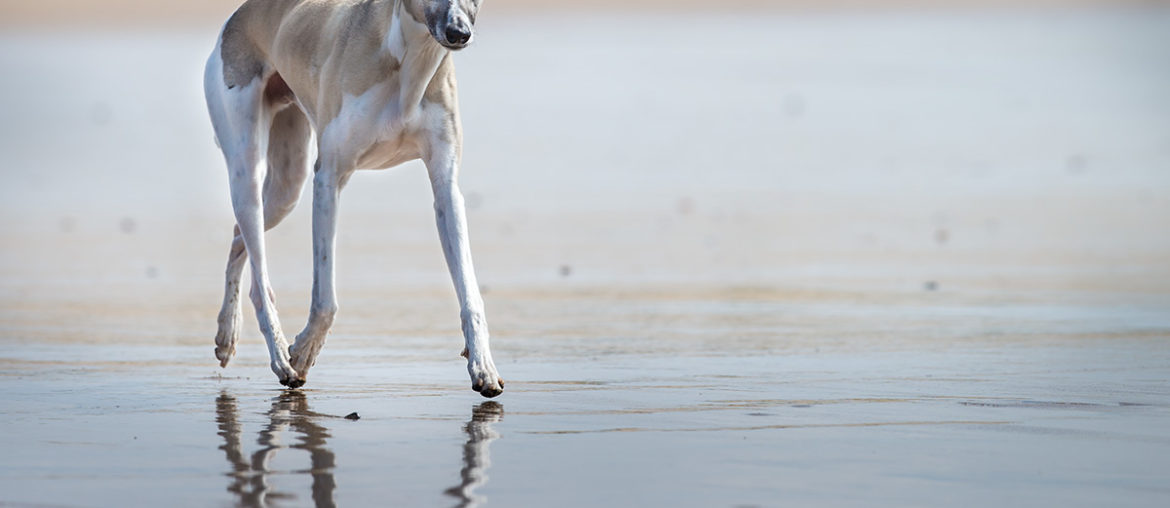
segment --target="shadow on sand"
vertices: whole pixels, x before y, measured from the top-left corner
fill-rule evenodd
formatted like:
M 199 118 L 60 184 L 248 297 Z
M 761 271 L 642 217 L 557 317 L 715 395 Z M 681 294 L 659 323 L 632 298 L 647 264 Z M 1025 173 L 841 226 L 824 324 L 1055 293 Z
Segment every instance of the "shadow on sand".
M 259 448 L 248 456 L 244 454 L 242 442 L 243 429 L 239 419 L 239 408 L 236 398 L 225 391 L 216 399 L 216 419 L 220 435 L 224 440 L 222 447 L 232 470 L 225 474 L 230 478 L 227 490 L 236 496 L 238 507 L 264 507 L 284 501 L 295 501 L 298 497 L 295 493 L 282 491 L 269 484 L 270 477 L 282 475 L 309 475 L 312 479 L 312 499 L 316 507 L 334 507 L 336 455 L 327 445 L 327 439 L 332 437 L 328 428 L 320 424 L 320 420 L 332 420 L 340 417 L 311 411 L 305 393 L 287 389 L 274 399 L 267 415 L 270 421 L 260 430 L 257 441 Z M 460 484 L 447 489 L 444 494 L 458 499 L 457 507 L 474 507 L 486 501 L 484 497 L 475 495 L 474 491 L 487 483 L 486 471 L 490 465 L 489 444 L 500 436 L 491 425 L 502 420 L 504 412 L 501 404 L 490 400 L 473 407 L 471 419 L 463 426 L 469 440 L 463 445 L 463 467 L 460 471 Z M 269 465 L 281 449 L 306 450 L 310 456 L 310 468 L 295 470 L 274 470 Z M 289 429 L 295 433 L 297 443 L 287 444 L 279 438 Z

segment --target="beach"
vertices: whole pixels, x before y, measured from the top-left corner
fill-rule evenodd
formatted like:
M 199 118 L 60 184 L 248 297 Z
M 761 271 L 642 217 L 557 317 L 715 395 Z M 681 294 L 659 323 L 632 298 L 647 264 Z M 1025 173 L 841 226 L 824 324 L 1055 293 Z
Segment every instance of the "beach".
M 468 389 L 458 309 L 435 230 L 429 183 L 421 163 L 356 174 L 341 196 L 337 280 L 340 314 L 304 389 L 284 391 L 269 369 L 266 348 L 247 304 L 238 356 L 221 370 L 212 351 L 232 220 L 226 174 L 202 100 L 202 69 L 221 22 L 207 11 L 164 29 L 27 25 L 0 32 L 0 145 L 3 149 L 0 246 L 0 506 L 782 506 L 1153 506 L 1170 500 L 1170 239 L 1170 10 L 1164 3 L 867 9 L 629 12 L 618 18 L 591 9 L 564 23 L 560 11 L 491 13 L 488 1 L 474 46 L 456 55 L 465 137 L 461 179 L 495 358 L 508 390 L 490 402 Z M 306 320 L 311 284 L 311 191 L 287 220 L 267 235 L 270 271 L 284 333 L 294 336 Z

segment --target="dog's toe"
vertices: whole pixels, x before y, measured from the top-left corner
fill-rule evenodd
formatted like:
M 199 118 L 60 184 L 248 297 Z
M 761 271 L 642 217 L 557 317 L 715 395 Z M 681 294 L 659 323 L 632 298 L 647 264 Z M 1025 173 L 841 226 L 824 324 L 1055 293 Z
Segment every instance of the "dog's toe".
M 318 354 L 321 348 L 322 342 L 316 341 L 305 340 L 302 336 L 298 336 L 296 342 L 288 347 L 289 362 L 291 366 L 302 378 L 306 376 L 309 369 L 313 367 Z
M 290 388 L 297 388 L 305 384 L 305 375 L 296 371 L 287 365 L 287 360 L 282 362 L 278 359 L 271 364 L 272 370 L 281 384 Z
M 491 382 L 483 378 L 473 380 L 472 390 L 479 393 L 486 398 L 493 398 L 503 393 L 504 389 L 504 381 L 498 378 Z
M 286 378 L 280 378 L 279 381 L 280 384 L 287 387 L 291 389 L 297 389 L 306 384 L 306 379 L 301 377 L 288 377 Z
M 234 347 L 230 348 L 224 348 L 217 346 L 215 349 L 215 356 L 219 361 L 221 368 L 226 367 L 234 354 Z
M 481 386 L 481 390 L 476 390 L 483 396 L 486 398 L 493 398 L 503 393 L 502 382 L 498 386 L 484 387 Z
M 468 371 L 470 375 L 472 383 L 472 390 L 477 392 L 485 397 L 490 398 L 496 397 L 502 393 L 504 389 L 504 383 L 489 358 L 486 362 L 477 359 L 468 362 Z

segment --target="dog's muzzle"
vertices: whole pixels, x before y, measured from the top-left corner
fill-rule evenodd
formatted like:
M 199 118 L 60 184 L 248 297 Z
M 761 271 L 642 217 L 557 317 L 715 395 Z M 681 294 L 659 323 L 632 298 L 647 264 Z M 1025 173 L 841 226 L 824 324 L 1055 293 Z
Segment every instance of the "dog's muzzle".
M 461 49 L 467 46 L 471 41 L 473 34 L 470 24 L 460 18 L 446 25 L 443 34 L 445 41 L 444 46 L 450 49 Z
M 453 45 L 465 45 L 470 41 L 472 34 L 470 30 L 466 28 L 457 26 L 448 26 L 445 32 L 446 37 L 448 42 Z

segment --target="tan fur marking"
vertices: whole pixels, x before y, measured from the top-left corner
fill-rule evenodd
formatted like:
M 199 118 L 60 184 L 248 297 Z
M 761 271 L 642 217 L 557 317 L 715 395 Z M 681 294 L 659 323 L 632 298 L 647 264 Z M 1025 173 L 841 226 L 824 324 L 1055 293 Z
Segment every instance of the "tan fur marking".
M 297 4 L 300 0 L 247 0 L 232 16 L 225 24 L 222 35 L 221 52 L 224 67 L 223 71 L 225 84 L 230 88 L 246 85 L 256 78 L 262 76 L 265 70 L 265 61 L 267 54 L 263 49 L 269 46 L 276 29 L 275 24 L 264 23 L 268 20 L 278 19 L 286 12 Z
M 400 8 L 405 20 L 425 24 L 425 3 L 417 0 L 247 0 L 224 26 L 221 50 L 224 66 L 224 82 L 230 88 L 244 86 L 275 71 L 318 126 L 326 125 L 338 115 L 345 95 L 358 96 L 377 84 L 389 81 L 401 70 L 402 63 L 383 48 L 395 12 Z M 447 57 L 426 90 L 425 100 L 454 106 L 454 83 L 453 66 Z M 323 76 L 341 80 L 331 87 L 322 82 Z
M 460 303 L 468 371 L 474 390 L 489 398 L 502 394 L 504 384 L 492 361 L 482 299 L 471 262 L 463 200 L 456 181 L 460 163 L 461 137 L 454 66 L 450 53 L 470 43 L 478 0 L 248 0 L 225 24 L 217 50 L 210 57 L 204 83 L 213 124 L 229 167 L 239 247 L 233 244 L 216 352 L 224 364 L 233 352 L 237 336 L 239 279 L 246 249 L 252 263 L 253 305 L 270 350 L 271 368 L 285 386 L 297 388 L 303 385 L 337 313 L 333 263 L 338 201 L 341 190 L 355 170 L 388 168 L 422 157 L 431 179 L 436 219 L 443 251 Z M 313 188 L 314 293 L 308 323 L 291 348 L 282 334 L 264 260 L 263 231 L 293 209 L 309 176 L 310 139 L 315 131 L 318 151 Z M 267 143 L 267 175 L 258 164 Z M 217 81 L 222 69 L 223 86 L 240 90 L 228 93 Z M 222 60 L 223 69 L 210 67 Z
M 430 83 L 428 85 L 424 97 L 427 101 L 439 104 L 454 106 L 457 103 L 455 71 L 451 55 L 447 54 L 444 58 Z
M 304 0 L 288 11 L 279 23 L 280 27 L 270 44 L 273 62 L 308 113 L 316 119 L 319 126 L 327 125 L 339 113 L 345 95 L 359 95 L 397 72 L 402 64 L 382 49 L 397 3 L 393 0 L 362 0 L 358 2 L 343 2 L 316 0 Z M 340 86 L 323 86 L 322 76 L 341 77 Z M 324 40 L 325 34 L 332 34 L 332 39 Z M 323 89 L 329 93 L 318 94 Z
M 329 125 L 339 114 L 346 97 L 358 97 L 378 84 L 385 83 L 397 89 L 403 64 L 386 49 L 385 44 L 396 12 L 401 12 L 402 22 L 424 22 L 424 2 L 416 0 L 247 0 L 225 25 L 221 45 L 225 83 L 230 88 L 247 85 L 257 78 L 266 79 L 266 98 L 272 103 L 290 102 L 294 98 L 319 128 Z M 442 105 L 450 113 L 447 121 L 457 129 L 458 119 L 453 61 L 448 54 L 443 60 L 423 93 L 423 101 Z

